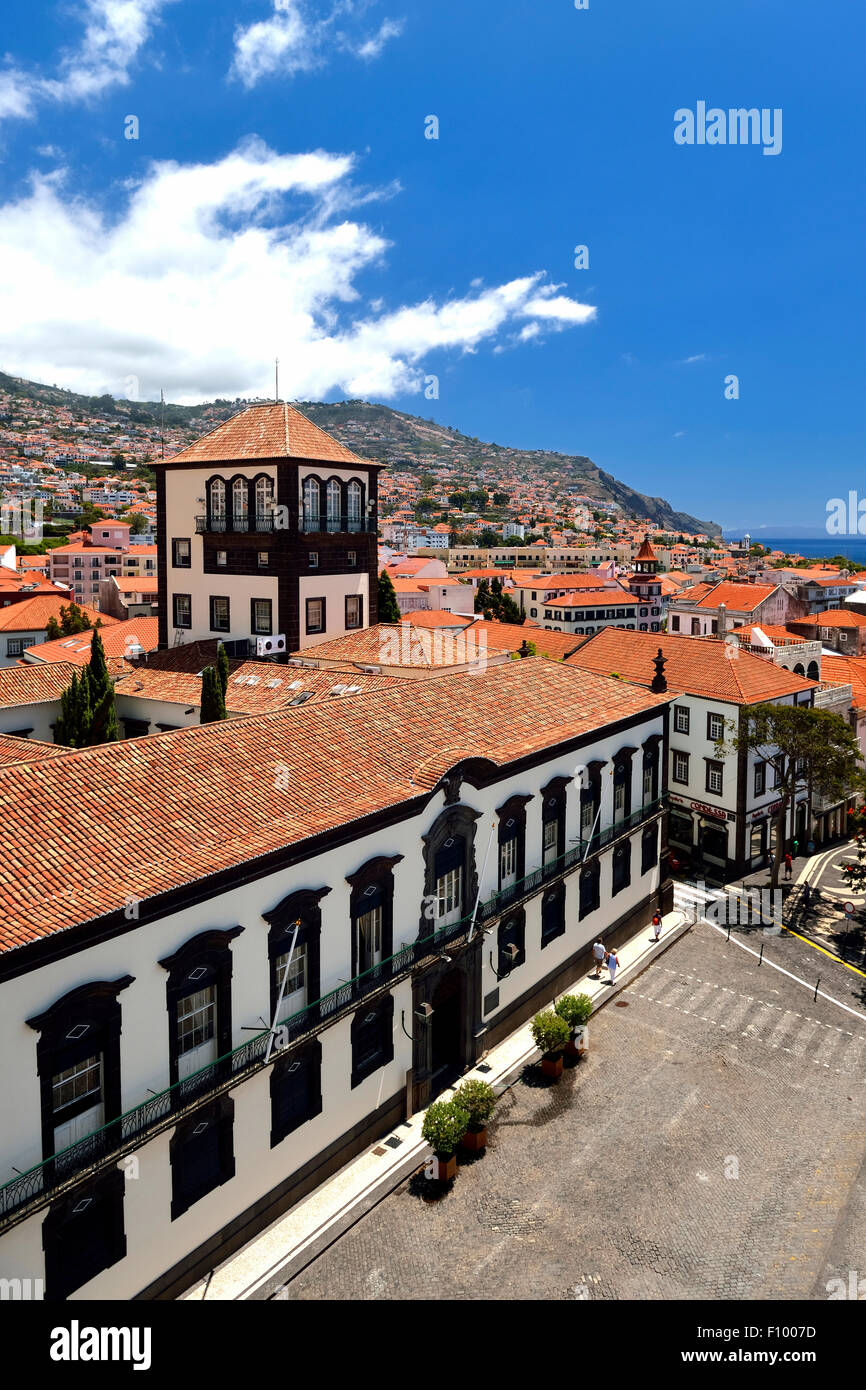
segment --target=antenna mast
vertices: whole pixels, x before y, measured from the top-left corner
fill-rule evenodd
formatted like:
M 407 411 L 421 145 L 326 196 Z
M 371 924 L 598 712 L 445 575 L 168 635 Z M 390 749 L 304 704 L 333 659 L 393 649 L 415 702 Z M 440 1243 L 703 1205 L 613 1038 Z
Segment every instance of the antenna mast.
M 279 404 L 279 359 L 277 356 L 275 359 L 275 402 Z
M 164 460 L 165 455 L 164 444 L 164 409 L 165 405 L 164 394 L 164 388 L 161 388 L 161 456 Z

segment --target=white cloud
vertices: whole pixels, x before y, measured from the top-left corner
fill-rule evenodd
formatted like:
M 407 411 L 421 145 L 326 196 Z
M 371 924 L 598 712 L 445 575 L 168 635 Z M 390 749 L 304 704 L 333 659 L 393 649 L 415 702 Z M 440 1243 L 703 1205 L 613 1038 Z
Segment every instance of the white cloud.
M 216 395 L 267 395 L 274 356 L 279 354 L 282 389 L 289 398 L 322 398 L 330 391 L 387 397 L 419 390 L 423 382 L 422 360 L 433 351 L 465 352 L 524 334 L 528 338 L 589 321 L 596 310 L 566 297 L 538 271 L 503 284 L 387 309 L 356 282 L 382 264 L 389 243 L 358 218 L 358 209 L 375 195 L 352 190 L 353 156 L 322 152 L 282 156 L 254 140 L 211 164 L 156 163 L 129 193 L 127 205 L 114 220 L 67 189 L 62 174 L 34 175 L 28 195 L 0 206 L 0 366 L 31 379 L 57 381 L 83 392 L 123 394 L 126 378 L 136 376 L 142 398 L 156 398 L 162 385 L 172 399 L 190 402 Z
M 707 360 L 706 354 L 700 353 L 681 359 L 678 363 L 678 365 L 688 365 L 703 362 Z
M 129 69 L 147 40 L 161 10 L 172 0 L 86 0 L 85 30 L 80 42 L 61 57 L 56 76 L 48 78 L 10 67 L 0 72 L 0 117 L 31 117 L 40 101 L 87 101 L 111 88 L 129 83 Z
M 268 18 L 246 26 L 238 26 L 234 34 L 235 50 L 230 74 L 249 89 L 265 78 L 277 75 L 293 76 L 299 72 L 313 70 L 324 65 L 333 51 L 342 50 L 368 61 L 379 56 L 388 41 L 403 32 L 404 21 L 385 19 L 374 34 L 352 33 L 336 28 L 337 23 L 347 18 L 351 21 L 355 10 L 352 0 L 334 0 L 330 13 L 323 18 L 315 17 L 306 0 L 274 0 L 274 11 Z
M 680 438 L 685 436 L 686 431 L 676 431 L 673 436 L 675 438 Z
M 390 39 L 401 36 L 405 26 L 404 21 L 385 20 L 380 27 L 378 33 L 365 40 L 356 50 L 357 56 L 363 59 L 371 59 L 379 56 Z

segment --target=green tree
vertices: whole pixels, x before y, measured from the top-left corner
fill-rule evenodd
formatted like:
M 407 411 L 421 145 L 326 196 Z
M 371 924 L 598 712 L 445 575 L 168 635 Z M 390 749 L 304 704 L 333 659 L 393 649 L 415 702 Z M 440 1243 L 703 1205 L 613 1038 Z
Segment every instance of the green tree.
M 731 741 L 735 749 L 753 753 L 775 769 L 779 804 L 775 816 L 775 853 L 770 886 L 776 889 L 786 843 L 786 825 L 789 808 L 798 792 L 808 790 L 810 802 L 815 795 L 834 801 L 866 789 L 866 775 L 855 733 L 839 715 L 821 709 L 765 703 L 742 709 L 739 728 Z M 727 751 L 722 739 L 715 747 L 721 752 Z
M 383 623 L 397 623 L 401 620 L 401 616 L 395 590 L 391 579 L 386 570 L 380 572 L 378 587 L 378 622 Z
M 129 516 L 130 534 L 140 534 L 148 530 L 149 523 L 147 518 L 142 512 L 136 512 Z
M 510 500 L 510 495 L 505 492 L 495 491 L 493 495 L 493 504 L 496 506 L 507 506 Z
M 74 673 L 69 687 L 61 694 L 61 711 L 55 730 L 55 742 L 64 746 L 77 748 L 88 747 L 118 740 L 120 735 L 116 715 L 114 686 L 108 671 L 101 637 L 98 630 L 93 629 L 90 663 L 80 674 Z
M 219 676 L 215 667 L 209 666 L 202 671 L 202 691 L 201 700 L 200 723 L 205 724 L 226 719 L 227 715 L 225 701 Z
M 103 644 L 99 631 L 95 629 L 91 641 L 91 656 L 86 675 L 89 690 L 90 722 L 88 746 L 116 741 L 120 738 L 116 712 L 114 684 L 108 671 Z
M 71 683 L 61 694 L 61 709 L 55 728 L 55 743 L 66 747 L 77 748 L 88 746 L 88 737 L 90 719 L 89 696 L 86 670 L 82 670 L 80 680 L 77 673 L 73 672 Z
M 216 669 L 224 701 L 227 694 L 227 688 L 229 676 L 229 663 L 226 649 L 223 643 L 220 643 L 219 648 Z
M 72 601 L 68 608 L 62 604 L 59 611 L 59 622 L 53 615 L 49 618 L 46 628 L 46 641 L 55 640 L 63 636 L 71 636 L 92 629 L 93 625 L 88 615 L 84 613 L 76 603 Z

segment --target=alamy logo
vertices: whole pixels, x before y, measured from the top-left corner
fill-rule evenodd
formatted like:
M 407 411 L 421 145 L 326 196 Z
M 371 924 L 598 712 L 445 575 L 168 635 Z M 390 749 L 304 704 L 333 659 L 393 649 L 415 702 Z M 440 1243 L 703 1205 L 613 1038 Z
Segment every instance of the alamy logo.
M 486 669 L 487 663 L 486 633 L 475 634 L 462 631 L 455 635 L 448 631 L 413 628 L 410 621 L 400 621 L 399 630 L 388 631 L 382 639 L 378 660 L 384 666 L 434 666 L 463 665 L 473 673 Z
M 843 1278 L 834 1278 L 827 1281 L 825 1285 L 830 1301 L 843 1300 L 861 1301 L 866 1300 L 866 1278 L 860 1278 L 858 1270 L 849 1270 L 847 1280 Z
M 151 1329 L 147 1327 L 101 1327 L 81 1326 L 77 1320 L 73 1320 L 69 1327 L 54 1327 L 51 1332 L 50 1358 L 55 1361 L 123 1361 L 132 1362 L 134 1371 L 147 1370 L 151 1367 Z
M 674 141 L 680 145 L 763 145 L 763 155 L 778 155 L 782 150 L 782 108 L 754 108 L 708 108 L 705 101 L 699 99 L 694 112 L 689 108 L 679 108 L 674 115 Z
M 846 536 L 866 535 L 866 498 L 860 500 L 856 491 L 850 490 L 846 499 L 840 498 L 829 499 L 826 505 L 827 515 L 826 530 L 829 535 Z
M 0 1301 L 42 1301 L 44 1297 L 44 1281 L 40 1278 L 31 1278 L 0 1278 Z
M 44 504 L 40 498 L 17 498 L 5 501 L 0 506 L 0 534 L 14 537 L 23 542 L 40 542 L 43 537 L 43 520 Z

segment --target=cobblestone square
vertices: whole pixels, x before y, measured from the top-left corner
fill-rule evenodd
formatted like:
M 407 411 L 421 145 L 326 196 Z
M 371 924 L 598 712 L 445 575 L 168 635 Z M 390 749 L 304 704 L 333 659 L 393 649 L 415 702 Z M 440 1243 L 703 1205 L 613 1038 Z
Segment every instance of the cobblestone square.
M 435 1201 L 420 1169 L 280 1291 L 275 1297 L 294 1300 L 445 1299 L 828 1299 L 827 1282 L 866 1269 L 866 1196 L 862 1187 L 866 1137 L 866 1016 L 862 1021 L 755 959 L 706 923 L 700 923 L 591 1021 L 591 1054 L 551 1084 L 532 1067 L 501 1098 L 484 1157 L 464 1160 L 452 1188 Z M 822 974 L 822 990 L 854 1008 L 861 1007 L 862 980 L 785 936 L 768 941 L 765 954 L 794 975 Z

